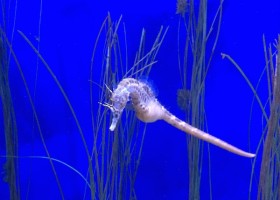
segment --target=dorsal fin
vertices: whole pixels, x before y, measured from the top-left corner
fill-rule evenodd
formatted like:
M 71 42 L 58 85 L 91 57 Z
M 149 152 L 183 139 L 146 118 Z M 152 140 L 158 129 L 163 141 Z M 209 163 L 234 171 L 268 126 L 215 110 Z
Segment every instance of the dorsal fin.
M 149 76 L 143 76 L 143 75 L 139 77 L 138 80 L 143 83 L 147 85 L 152 91 L 155 97 L 157 97 L 159 92 L 157 87 L 153 80 L 148 77 Z

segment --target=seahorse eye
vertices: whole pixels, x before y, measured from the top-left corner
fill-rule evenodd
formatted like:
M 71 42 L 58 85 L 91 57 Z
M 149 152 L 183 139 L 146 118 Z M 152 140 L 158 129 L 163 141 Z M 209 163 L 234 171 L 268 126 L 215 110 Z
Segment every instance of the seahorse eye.
M 120 116 L 121 114 L 118 110 L 114 110 L 116 111 L 113 111 L 113 116 L 110 128 L 108 128 L 112 131 L 114 131 L 117 124 Z
M 119 118 L 119 112 L 114 112 L 113 114 L 113 118 Z
M 113 97 L 112 96 L 112 100 L 111 98 L 113 108 L 118 111 L 122 111 L 123 110 L 125 106 L 123 102 L 126 102 L 125 97 L 124 97 L 117 95 Z
M 115 109 L 116 110 L 121 110 L 122 108 L 121 107 L 121 103 L 117 102 L 115 102 L 114 101 L 113 106 Z

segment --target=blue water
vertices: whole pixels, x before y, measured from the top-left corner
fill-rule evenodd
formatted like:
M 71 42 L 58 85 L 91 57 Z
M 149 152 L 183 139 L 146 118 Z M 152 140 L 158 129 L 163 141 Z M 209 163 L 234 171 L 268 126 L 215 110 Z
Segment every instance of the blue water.
M 152 80 L 158 91 L 158 99 L 165 107 L 180 118 L 184 119 L 184 114 L 179 108 L 176 101 L 176 93 L 180 86 L 177 53 L 177 33 L 179 17 L 176 13 L 176 1 L 89 1 L 85 0 L 51 1 L 18 0 L 6 6 L 8 37 L 11 41 L 13 24 L 15 29 L 12 43 L 19 60 L 35 104 L 36 109 L 48 150 L 51 156 L 73 166 L 87 177 L 88 163 L 79 133 L 72 115 L 57 86 L 34 52 L 19 34 L 18 30 L 24 33 L 37 48 L 39 43 L 40 52 L 55 74 L 68 96 L 80 122 L 88 145 L 92 145 L 92 134 L 89 93 L 90 79 L 89 73 L 94 42 L 102 23 L 109 11 L 112 19 L 116 22 L 122 15 L 121 30 L 125 24 L 128 53 L 128 64 L 132 65 L 139 45 L 142 28 L 147 32 L 146 47 L 150 48 L 161 26 L 169 29 L 156 59 L 157 61 L 148 78 Z M 228 53 L 239 65 L 255 87 L 265 66 L 262 38 L 264 34 L 267 43 L 273 43 L 280 31 L 280 2 L 276 1 L 250 3 L 239 0 L 237 1 L 225 1 L 223 5 L 223 15 L 220 35 L 212 63 L 207 75 L 205 86 L 206 91 L 205 104 L 207 127 L 210 133 L 226 141 L 247 151 L 255 152 L 263 130 L 263 121 L 260 110 L 256 103 L 253 106 L 250 139 L 248 135 L 249 121 L 253 94 L 241 75 L 229 61 L 221 58 L 220 53 Z M 186 137 L 184 133 L 161 121 L 148 125 L 139 168 L 135 184 L 135 191 L 138 199 L 187 199 L 189 178 Z M 19 72 L 14 61 L 10 61 L 9 78 L 12 98 L 17 120 L 19 165 L 21 199 L 61 199 L 55 179 L 48 160 L 43 158 L 31 158 L 27 156 L 46 156 L 34 119 L 26 91 Z M 210 170 L 207 150 L 204 155 L 200 193 L 202 199 L 210 199 L 209 178 L 209 170 L 211 175 L 212 200 L 248 199 L 252 164 L 252 159 L 244 158 L 210 145 Z M 72 170 L 59 163 L 55 164 L 66 199 L 83 199 L 85 192 L 85 181 Z M 261 150 L 258 154 L 251 199 L 256 199 L 261 157 Z M 210 25 L 220 2 L 209 0 L 208 5 L 208 20 Z M 258 92 L 263 103 L 267 98 L 267 82 L 263 77 Z M 8 185 L 0 180 L 0 199 L 9 199 Z M 0 144 L 0 156 L 5 155 L 5 138 L 1 119 Z M 94 78 L 100 79 L 101 67 L 95 66 Z M 101 63 L 105 52 L 97 52 L 96 63 Z M 41 22 L 39 34 L 40 4 L 42 2 Z M 5 163 L 5 159 L 1 156 L 0 161 L 1 166 Z M 85 200 L 91 196 L 87 190 Z M 94 104 L 98 105 L 99 99 L 94 99 Z M 1 179 L 5 175 L 1 167 Z M 204 148 L 208 148 L 205 143 Z

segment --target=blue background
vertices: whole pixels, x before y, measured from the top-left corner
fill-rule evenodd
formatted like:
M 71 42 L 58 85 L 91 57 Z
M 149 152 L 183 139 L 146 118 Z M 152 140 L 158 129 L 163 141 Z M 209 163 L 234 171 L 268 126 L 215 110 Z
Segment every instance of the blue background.
M 176 13 L 176 1 L 88 1 L 84 0 L 42 1 L 42 17 L 40 33 L 38 27 L 40 8 L 40 1 L 18 0 L 17 5 L 15 29 L 23 32 L 36 45 L 40 35 L 40 52 L 51 67 L 67 93 L 80 121 L 89 143 L 91 143 L 91 130 L 89 92 L 89 77 L 90 61 L 94 42 L 103 21 L 109 10 L 113 20 L 118 20 L 121 14 L 126 27 L 128 46 L 128 61 L 132 65 L 140 40 L 142 27 L 147 31 L 147 47 L 151 46 L 161 26 L 170 26 L 157 58 L 157 63 L 153 68 L 149 77 L 157 87 L 159 101 L 169 110 L 180 118 L 184 119 L 184 113 L 177 107 L 176 94 L 180 86 L 177 53 L 177 31 L 179 17 Z M 249 145 L 254 153 L 262 133 L 263 121 L 259 107 L 254 103 L 250 139 L 248 139 L 249 118 L 253 94 L 240 74 L 231 63 L 221 58 L 220 53 L 223 52 L 233 56 L 255 87 L 265 66 L 262 38 L 264 33 L 267 42 L 274 42 L 280 32 L 280 1 L 274 1 L 229 1 L 225 0 L 223 7 L 223 16 L 219 41 L 206 80 L 206 90 L 205 105 L 208 129 L 210 133 L 245 150 L 249 150 Z M 46 141 L 51 155 L 73 166 L 86 175 L 87 166 L 86 157 L 72 116 L 57 87 L 45 69 L 40 63 L 37 74 L 37 82 L 35 91 L 36 67 L 37 59 L 35 54 L 15 30 L 12 44 L 20 61 L 32 94 L 36 91 L 35 104 Z M 135 187 L 138 199 L 188 199 L 188 168 L 186 134 L 161 121 L 148 125 L 142 156 Z M 235 155 L 211 145 L 211 178 L 213 199 L 248 199 L 252 160 Z M 19 156 L 34 155 L 46 156 L 42 144 L 33 122 L 32 112 L 18 69 L 13 65 L 10 69 L 10 83 L 18 124 Z M 59 192 L 47 159 L 38 159 L 20 158 L 21 190 L 22 199 L 59 199 Z M 69 169 L 56 164 L 64 190 L 66 199 L 82 199 L 84 190 L 84 181 Z M 202 175 L 201 199 L 209 199 L 208 158 L 206 153 Z M 220 2 L 211 0 L 208 3 L 209 24 L 211 22 Z M 256 192 L 261 153 L 257 157 L 256 174 L 253 183 L 252 199 L 256 199 Z M 267 98 L 267 81 L 263 79 L 258 92 L 263 103 Z M 8 186 L 1 180 L 0 185 L 0 199 L 8 199 Z M 1 155 L 5 155 L 4 134 L 1 130 L 0 151 Z M 11 9 L 9 12 L 12 20 L 15 9 Z M 8 24 L 10 31 L 14 21 L 10 20 Z M 6 161 L 1 157 L 0 165 Z M 10 6 L 14 8 L 15 2 Z

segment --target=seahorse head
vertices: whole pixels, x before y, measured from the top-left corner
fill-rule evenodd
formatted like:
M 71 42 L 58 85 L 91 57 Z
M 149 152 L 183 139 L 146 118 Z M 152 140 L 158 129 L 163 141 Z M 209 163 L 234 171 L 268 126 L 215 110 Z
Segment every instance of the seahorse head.
M 116 89 L 112 94 L 111 101 L 112 103 L 109 108 L 112 112 L 113 116 L 111 125 L 109 129 L 112 131 L 114 131 L 114 130 L 124 109 L 129 99 L 129 93 L 125 88 L 121 90 Z

